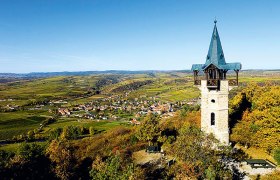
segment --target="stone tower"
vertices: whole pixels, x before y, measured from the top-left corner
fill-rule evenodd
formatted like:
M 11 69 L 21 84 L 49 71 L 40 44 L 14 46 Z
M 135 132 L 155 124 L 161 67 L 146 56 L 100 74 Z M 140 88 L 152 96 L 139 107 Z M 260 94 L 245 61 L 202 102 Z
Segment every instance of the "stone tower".
M 201 92 L 201 128 L 203 132 L 209 133 L 213 133 L 218 140 L 223 144 L 228 145 L 229 143 L 228 111 L 228 95 L 230 90 L 238 85 L 238 73 L 241 68 L 241 63 L 226 63 L 220 39 L 216 25 L 217 21 L 215 19 L 214 23 L 215 23 L 207 56 L 205 64 L 192 64 L 192 70 L 194 74 L 194 84 L 200 88 Z M 236 75 L 228 79 L 227 74 L 228 71 L 234 71 Z

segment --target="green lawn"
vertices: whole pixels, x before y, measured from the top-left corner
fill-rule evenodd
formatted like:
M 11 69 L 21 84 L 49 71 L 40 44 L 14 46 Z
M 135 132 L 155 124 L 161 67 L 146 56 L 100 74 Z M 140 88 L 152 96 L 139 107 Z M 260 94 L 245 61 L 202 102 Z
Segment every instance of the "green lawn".
M 93 126 L 99 128 L 105 128 L 104 130 L 108 130 L 106 128 L 115 127 L 113 126 L 119 125 L 123 122 L 118 121 L 114 121 L 102 120 L 98 121 L 94 120 L 83 119 L 79 119 L 79 121 L 78 122 L 78 118 L 60 118 L 54 123 L 47 126 L 49 128 L 54 128 L 68 126 L 72 125 L 75 126 L 79 126 L 88 127 Z
M 62 128 L 66 126 L 81 126 L 86 128 L 93 127 L 95 130 L 106 131 L 117 126 L 122 126 L 126 124 L 126 123 L 119 121 L 100 120 L 100 121 L 84 119 L 79 119 L 79 122 L 77 118 L 60 118 L 54 123 L 49 125 L 42 129 L 44 134 L 48 134 L 52 129 L 59 128 L 59 127 Z

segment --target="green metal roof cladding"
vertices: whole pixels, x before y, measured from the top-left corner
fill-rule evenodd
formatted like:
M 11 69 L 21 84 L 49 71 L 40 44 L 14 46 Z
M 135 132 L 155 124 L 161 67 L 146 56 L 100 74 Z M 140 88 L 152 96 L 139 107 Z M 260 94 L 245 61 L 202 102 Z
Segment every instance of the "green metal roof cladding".
M 209 48 L 208 53 L 206 58 L 206 62 L 205 65 L 208 65 L 212 63 L 218 65 L 224 65 L 226 64 L 222 47 L 220 39 L 216 25 L 216 23 L 215 23 Z
M 212 35 L 210 44 L 205 64 L 194 64 L 192 65 L 192 69 L 193 71 L 197 70 L 198 71 L 206 69 L 209 65 L 213 64 L 214 65 L 219 69 L 228 70 L 240 70 L 241 68 L 241 64 L 239 63 L 226 63 L 222 47 L 216 24 L 217 21 L 215 19 L 214 24 L 215 22 L 214 29 Z

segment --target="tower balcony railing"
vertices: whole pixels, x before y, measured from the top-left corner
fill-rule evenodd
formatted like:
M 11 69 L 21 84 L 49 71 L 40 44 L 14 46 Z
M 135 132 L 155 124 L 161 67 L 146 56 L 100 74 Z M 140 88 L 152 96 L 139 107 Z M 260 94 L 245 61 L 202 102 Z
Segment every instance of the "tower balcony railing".
M 229 79 L 228 82 L 229 86 L 238 86 L 238 80 L 236 79 Z
M 214 87 L 218 86 L 219 82 L 219 80 L 217 79 L 208 79 L 207 82 L 207 86 L 212 86 Z M 201 85 L 201 80 L 207 80 L 205 78 L 201 78 L 201 79 L 194 80 L 194 85 Z
M 194 85 L 201 85 L 201 80 L 194 80 Z
M 208 79 L 207 82 L 207 86 L 217 87 L 219 84 L 219 79 Z M 236 79 L 228 79 L 228 82 L 229 86 L 238 86 L 238 80 Z M 194 80 L 194 85 L 201 85 L 201 80 L 206 80 L 205 78 L 202 78 Z
M 208 79 L 207 82 L 207 86 L 216 87 L 219 85 L 219 80 L 217 79 Z

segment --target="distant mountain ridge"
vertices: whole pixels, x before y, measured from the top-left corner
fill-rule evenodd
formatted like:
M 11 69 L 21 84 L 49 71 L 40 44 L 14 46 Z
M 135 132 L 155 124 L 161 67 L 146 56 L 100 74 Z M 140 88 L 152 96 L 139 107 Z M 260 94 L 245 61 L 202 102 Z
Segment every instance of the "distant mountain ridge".
M 61 72 L 40 72 L 22 73 L 0 73 L 0 78 L 8 77 L 11 78 L 36 78 L 43 77 L 62 76 L 74 76 L 72 75 L 81 76 L 86 75 L 105 74 L 144 74 L 155 73 L 166 72 L 164 73 L 171 72 L 178 72 L 191 73 L 191 71 L 189 70 L 143 70 L 137 71 L 119 70 L 107 70 L 105 71 L 81 71 L 67 72 L 69 71 Z
M 107 70 L 103 71 L 77 71 L 51 72 L 41 72 L 21 73 L 0 73 L 0 78 L 39 78 L 44 77 L 63 76 L 84 76 L 88 75 L 107 74 L 143 74 L 164 73 L 172 73 L 176 72 L 185 73 L 192 73 L 192 71 L 190 70 L 139 70 L 135 71 L 123 70 Z M 271 71 L 269 72 L 276 71 L 280 71 L 280 69 L 249 69 L 245 70 L 242 70 L 242 72 L 250 73 L 261 73 Z

